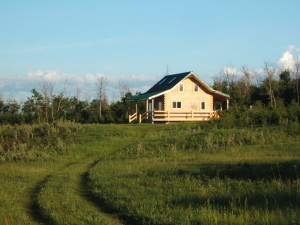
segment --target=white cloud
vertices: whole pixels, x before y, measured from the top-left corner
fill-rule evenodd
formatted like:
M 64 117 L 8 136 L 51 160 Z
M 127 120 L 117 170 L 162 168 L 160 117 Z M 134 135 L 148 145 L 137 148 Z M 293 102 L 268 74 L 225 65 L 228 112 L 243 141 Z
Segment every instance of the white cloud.
M 66 78 L 67 74 L 64 74 L 57 70 L 42 71 L 38 70 L 40 71 L 33 72 L 29 72 L 25 77 L 27 77 L 34 80 L 52 81 L 54 82 L 57 81 L 62 80 Z
M 294 63 L 294 59 L 293 54 L 289 51 L 287 51 L 283 53 L 282 57 L 278 60 L 278 64 L 284 68 L 285 69 L 291 69 L 293 67 Z
M 237 72 L 235 67 L 227 66 L 223 68 L 223 73 L 226 74 L 236 74 Z
M 295 59 L 299 58 L 300 56 L 298 53 L 300 50 L 297 46 L 293 45 L 289 45 L 291 46 L 288 46 L 288 50 L 283 53 L 281 57 L 278 61 L 277 63 L 285 69 L 292 69 L 294 65 L 295 61 Z
M 83 78 L 83 82 L 94 83 L 96 83 L 97 79 L 97 77 L 93 74 L 85 74 Z

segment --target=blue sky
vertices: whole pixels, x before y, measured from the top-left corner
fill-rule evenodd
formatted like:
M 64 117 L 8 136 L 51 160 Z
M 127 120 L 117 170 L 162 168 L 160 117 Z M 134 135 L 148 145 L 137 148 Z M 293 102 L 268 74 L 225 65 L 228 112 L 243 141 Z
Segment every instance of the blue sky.
M 192 0 L 179 1 L 175 0 L 131 1 L 66 1 L 35 1 L 31 0 L 23 1 L 8 1 L 0 0 L 1 4 L 0 11 L 0 79 L 0 93 L 6 97 L 20 98 L 20 94 L 25 98 L 32 88 L 37 88 L 43 79 L 51 79 L 55 81 L 58 89 L 67 80 L 71 95 L 77 87 L 93 97 L 95 89 L 94 80 L 100 73 L 108 77 L 108 93 L 111 100 L 115 100 L 118 93 L 117 87 L 119 82 L 129 85 L 134 90 L 145 91 L 158 79 L 165 74 L 167 65 L 171 73 L 193 71 L 204 80 L 211 84 L 212 77 L 220 72 L 226 66 L 234 67 L 238 71 L 244 65 L 257 69 L 261 68 L 265 61 L 277 63 L 290 61 L 299 56 L 300 40 L 300 0 L 290 0 L 280 1 L 276 0 L 228 1 L 214 0 L 210 1 Z

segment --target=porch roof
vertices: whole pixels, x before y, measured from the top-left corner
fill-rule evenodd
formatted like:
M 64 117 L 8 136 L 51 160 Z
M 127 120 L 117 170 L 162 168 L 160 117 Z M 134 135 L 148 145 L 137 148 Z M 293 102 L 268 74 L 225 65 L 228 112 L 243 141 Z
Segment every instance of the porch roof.
M 127 100 L 128 102 L 133 101 L 137 101 L 144 100 L 153 99 L 151 98 L 159 96 L 165 92 L 163 91 L 157 91 L 159 92 L 147 93 L 146 91 L 146 93 L 134 96 Z

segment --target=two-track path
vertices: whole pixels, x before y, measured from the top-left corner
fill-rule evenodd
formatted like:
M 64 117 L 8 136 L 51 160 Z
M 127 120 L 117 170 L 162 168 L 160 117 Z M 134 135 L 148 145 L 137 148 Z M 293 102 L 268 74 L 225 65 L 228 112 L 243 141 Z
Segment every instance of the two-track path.
M 94 147 L 95 150 L 81 157 L 71 161 L 66 162 L 66 164 L 56 171 L 48 174 L 37 182 L 35 187 L 32 188 L 30 196 L 29 213 L 33 220 L 38 224 L 112 224 L 130 224 L 129 219 L 125 216 L 120 214 L 112 208 L 106 205 L 105 203 L 94 198 L 89 188 L 88 181 L 88 176 L 89 170 L 95 166 L 98 161 L 107 159 L 115 152 L 119 150 L 113 149 L 117 145 L 119 149 L 131 143 L 132 144 L 140 134 L 139 134 L 134 137 L 126 137 L 121 141 L 117 136 L 115 141 L 113 136 L 104 142 L 98 141 L 98 146 Z M 87 151 L 88 146 L 82 146 L 82 151 Z M 120 143 L 115 144 L 116 141 Z
M 93 166 L 95 162 L 93 158 L 86 158 L 79 162 L 70 164 L 59 171 L 48 175 L 34 188 L 32 197 L 31 214 L 36 221 L 42 224 L 124 224 L 124 220 L 123 222 L 114 211 L 109 211 L 105 210 L 106 206 L 104 205 L 95 204 L 89 190 L 86 177 L 89 169 Z

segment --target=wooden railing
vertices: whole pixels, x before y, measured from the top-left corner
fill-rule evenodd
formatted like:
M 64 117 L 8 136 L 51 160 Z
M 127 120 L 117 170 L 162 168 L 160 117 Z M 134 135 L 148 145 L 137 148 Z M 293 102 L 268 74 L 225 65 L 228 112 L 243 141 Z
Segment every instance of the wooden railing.
M 148 118 L 148 112 L 143 112 L 145 113 L 139 114 L 139 122 L 140 124 L 143 120 Z
M 137 120 L 137 113 L 132 114 L 134 115 L 129 115 L 129 123 L 134 122 L 132 121 Z
M 191 111 L 187 112 L 177 111 L 154 111 L 153 114 L 153 121 L 202 121 L 209 120 L 213 118 L 217 119 L 219 118 L 219 114 L 215 111 L 206 112 L 200 111 Z
M 134 113 L 133 115 L 129 115 L 129 123 L 130 123 L 136 120 L 136 121 L 140 123 L 144 120 L 146 119 L 151 122 L 161 122 L 182 121 L 206 121 L 212 119 L 219 119 L 219 115 L 217 111 L 204 112 L 202 111 L 190 111 L 186 112 L 178 111 L 162 111 L 156 110 L 158 111 L 150 112 L 145 112 L 141 114 Z

